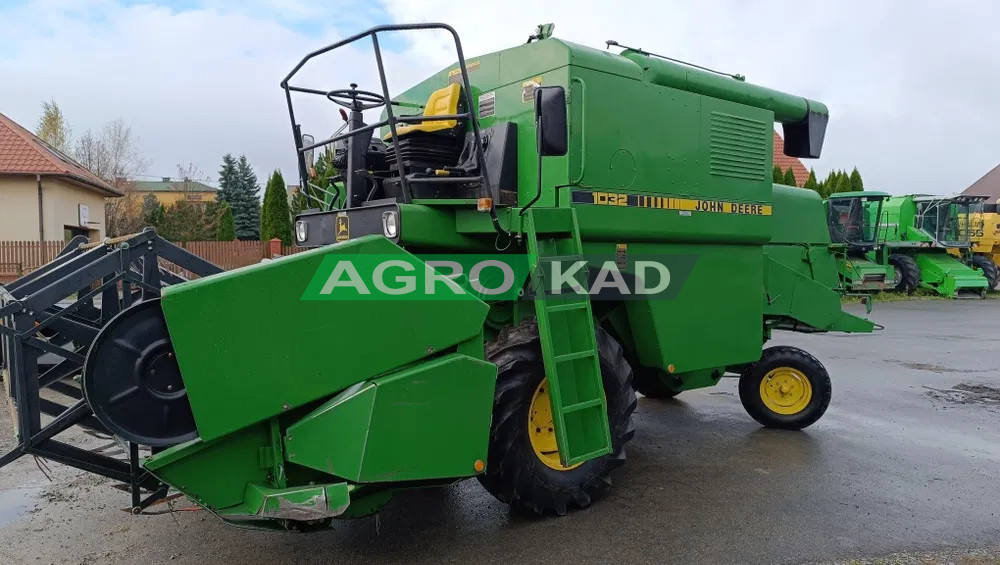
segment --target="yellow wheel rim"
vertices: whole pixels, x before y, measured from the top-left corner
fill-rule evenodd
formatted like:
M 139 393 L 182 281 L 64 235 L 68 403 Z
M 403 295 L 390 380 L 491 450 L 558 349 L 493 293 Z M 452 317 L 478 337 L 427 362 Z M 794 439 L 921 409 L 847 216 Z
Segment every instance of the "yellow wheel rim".
M 569 466 L 563 466 L 560 461 L 551 408 L 550 397 L 548 390 L 547 379 L 543 379 L 536 388 L 533 395 L 528 416 L 528 435 L 531 446 L 537 458 L 545 465 L 557 471 L 567 471 L 578 467 L 581 463 Z
M 780 367 L 767 372 L 760 384 L 760 395 L 764 404 L 769 410 L 782 415 L 794 415 L 804 410 L 810 403 L 812 396 L 812 385 L 807 376 L 800 370 L 789 367 Z

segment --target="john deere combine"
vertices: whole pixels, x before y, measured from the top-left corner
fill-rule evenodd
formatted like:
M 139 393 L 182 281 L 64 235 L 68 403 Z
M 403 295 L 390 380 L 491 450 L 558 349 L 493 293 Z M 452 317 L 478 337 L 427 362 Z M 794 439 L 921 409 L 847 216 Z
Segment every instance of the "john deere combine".
M 896 270 L 896 290 L 912 293 L 916 288 L 925 288 L 947 297 L 983 297 L 989 285 L 982 271 L 969 265 L 965 259 L 971 245 L 971 215 L 985 197 L 962 195 L 951 197 L 923 195 L 908 195 L 888 198 L 883 206 L 883 220 L 880 227 L 880 235 L 889 251 L 888 261 Z M 948 253 L 949 249 L 957 250 L 962 258 Z
M 840 278 L 845 289 L 852 291 L 879 291 L 894 288 L 895 269 L 886 259 L 886 248 L 878 239 L 883 201 L 889 197 L 888 193 L 866 191 L 837 193 L 830 196 L 826 201 L 827 220 L 831 240 L 838 248 L 837 261 Z
M 313 150 L 342 147 L 342 178 L 319 188 L 318 208 L 296 218 L 296 240 L 309 251 L 225 273 L 182 254 L 150 232 L 87 249 L 72 246 L 61 259 L 2 291 L 4 364 L 19 412 L 19 445 L 0 465 L 26 453 L 53 459 L 131 484 L 136 513 L 174 488 L 230 523 L 299 530 L 374 512 L 398 489 L 445 484 L 474 476 L 499 500 L 530 512 L 556 512 L 587 506 L 611 486 L 610 472 L 624 462 L 638 390 L 651 397 L 715 384 L 728 372 L 740 375 L 739 396 L 750 415 L 765 426 L 799 430 L 817 421 L 831 402 L 831 379 L 818 359 L 793 346 L 762 348 L 774 329 L 806 331 L 871 331 L 872 323 L 841 311 L 836 266 L 817 194 L 771 185 L 774 122 L 783 124 L 786 155 L 819 157 L 827 121 L 825 105 L 623 46 L 617 54 L 552 39 L 550 26 L 541 26 L 529 43 L 466 61 L 456 32 L 442 23 L 377 27 L 307 55 L 283 81 L 304 188 Z M 454 38 L 458 63 L 392 97 L 379 46 L 389 32 L 441 29 Z M 371 42 L 379 73 L 375 89 L 300 85 L 298 71 L 318 57 L 359 40 Z M 321 96 L 345 109 L 347 128 L 321 142 L 302 134 L 294 103 L 301 96 Z M 125 462 L 55 439 L 76 423 L 121 439 L 131 457 Z M 157 261 L 181 262 L 206 277 L 184 282 L 164 277 Z M 63 359 L 39 372 L 46 353 Z M 375 124 L 363 122 L 368 110 L 384 112 Z M 82 394 L 68 377 L 81 374 Z

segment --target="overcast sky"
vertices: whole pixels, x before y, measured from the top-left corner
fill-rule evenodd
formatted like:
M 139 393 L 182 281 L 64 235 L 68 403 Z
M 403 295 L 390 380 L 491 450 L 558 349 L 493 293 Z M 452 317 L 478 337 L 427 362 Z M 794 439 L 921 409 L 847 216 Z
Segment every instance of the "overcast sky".
M 805 162 L 822 177 L 829 169 L 859 167 L 867 188 L 895 193 L 960 191 L 1000 162 L 1000 8 L 992 1 L 927 2 L 882 0 L 810 2 L 737 0 L 598 2 L 587 0 L 510 0 L 477 4 L 474 0 L 310 0 L 170 0 L 139 2 L 116 0 L 0 0 L 0 112 L 33 130 L 45 99 L 57 100 L 77 135 L 121 117 L 140 138 L 150 177 L 177 175 L 177 165 L 193 163 L 214 179 L 223 153 L 246 153 L 261 179 L 279 167 L 290 184 L 295 182 L 294 150 L 280 80 L 306 52 L 376 24 L 436 19 L 457 27 L 469 57 L 522 43 L 538 23 L 555 22 L 555 36 L 602 49 L 606 38 L 746 76 L 748 81 L 823 101 L 832 112 L 822 159 Z M 438 37 L 403 36 L 388 42 L 390 85 L 400 89 L 454 61 Z M 371 55 L 352 51 L 306 71 L 314 86 L 331 89 L 353 82 L 378 91 Z M 336 107 L 330 104 L 303 106 L 303 121 L 310 130 L 321 134 L 337 126 Z

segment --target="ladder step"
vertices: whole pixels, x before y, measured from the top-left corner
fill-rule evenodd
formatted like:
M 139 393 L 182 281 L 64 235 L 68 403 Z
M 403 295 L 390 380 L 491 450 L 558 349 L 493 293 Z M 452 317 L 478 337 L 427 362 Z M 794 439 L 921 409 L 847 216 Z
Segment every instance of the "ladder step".
M 555 356 L 553 360 L 557 363 L 560 363 L 594 356 L 595 352 L 592 350 L 586 350 L 588 351 L 583 351 L 560 355 Z
M 563 408 L 563 413 L 569 413 L 574 412 L 602 405 L 602 399 L 600 398 L 590 400 L 572 404 Z
M 543 255 L 539 257 L 539 261 L 580 261 L 585 260 L 583 256 L 579 254 L 572 254 L 568 255 Z
M 579 310 L 586 310 L 587 306 L 587 302 L 574 302 L 572 303 L 558 304 L 546 306 L 546 311 L 551 313 Z
M 604 455 L 609 453 L 610 449 L 599 449 L 588 453 L 578 456 L 578 460 L 583 461 L 591 459 L 598 456 Z

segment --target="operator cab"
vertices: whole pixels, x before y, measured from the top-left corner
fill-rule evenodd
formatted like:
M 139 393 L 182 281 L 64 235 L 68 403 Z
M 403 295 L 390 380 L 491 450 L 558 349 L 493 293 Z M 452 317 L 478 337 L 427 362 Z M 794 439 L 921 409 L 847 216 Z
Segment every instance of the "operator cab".
M 983 203 L 989 197 L 972 195 L 958 195 L 951 197 L 925 196 L 914 197 L 917 215 L 916 222 L 917 226 L 933 238 L 935 245 L 950 248 L 967 248 L 971 246 L 972 221 L 974 217 L 982 218 Z
M 885 192 L 848 192 L 832 194 L 827 201 L 827 220 L 832 243 L 848 245 L 848 255 L 863 255 L 877 246 L 877 236 L 881 219 L 882 204 L 890 195 Z
M 401 204 L 420 204 L 419 200 L 446 200 L 451 204 L 466 204 L 490 215 L 496 233 L 510 237 L 497 218 L 496 207 L 517 205 L 517 124 L 498 120 L 489 128 L 480 128 L 460 41 L 453 28 L 443 24 L 382 25 L 310 53 L 282 81 L 294 134 L 298 160 L 302 193 L 315 207 L 296 218 L 295 233 L 297 245 L 310 247 L 329 244 L 376 232 L 398 242 Z M 440 75 L 440 87 L 432 91 L 424 102 L 390 98 L 378 37 L 392 31 L 435 30 L 446 30 L 454 40 L 458 66 Z M 371 39 L 379 78 L 379 88 L 365 91 L 352 82 L 348 88 L 330 90 L 289 84 L 310 60 L 363 39 Z M 296 121 L 293 94 L 319 95 L 342 107 L 340 114 L 345 123 L 330 138 L 315 142 Z M 335 173 L 317 184 L 313 175 L 313 151 L 319 149 Z M 364 122 L 364 113 L 381 110 L 379 122 L 371 124 Z

